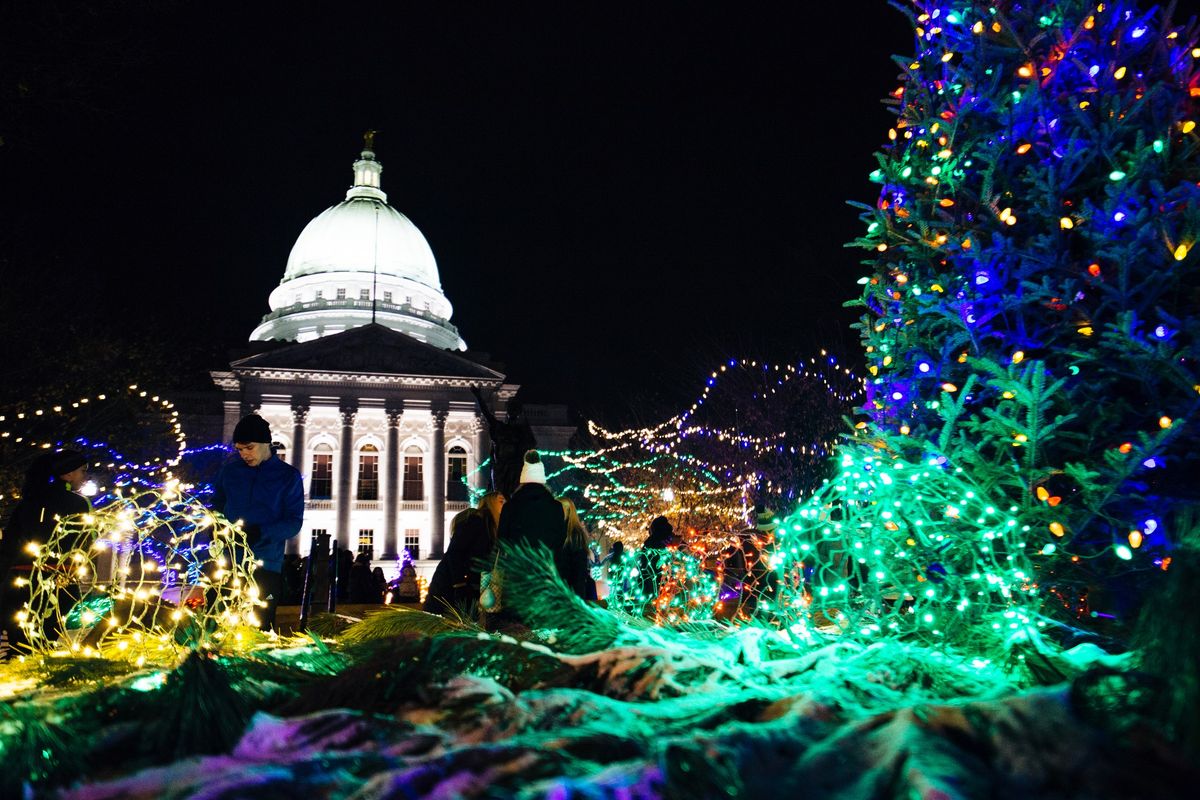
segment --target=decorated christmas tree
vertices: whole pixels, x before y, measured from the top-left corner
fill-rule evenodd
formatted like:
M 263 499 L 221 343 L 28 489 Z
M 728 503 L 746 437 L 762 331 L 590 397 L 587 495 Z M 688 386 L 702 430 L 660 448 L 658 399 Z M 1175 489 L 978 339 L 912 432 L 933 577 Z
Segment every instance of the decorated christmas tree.
M 916 31 L 916 55 L 901 59 L 901 85 L 890 95 L 898 116 L 871 177 L 882 186 L 877 205 L 863 208 L 868 231 L 853 244 L 869 251 L 859 327 L 869 363 L 867 417 L 839 456 L 840 473 L 792 518 L 777 558 L 785 580 L 779 601 L 800 638 L 822 631 L 864 637 L 899 634 L 1000 658 L 1012 644 L 1075 632 L 1121 633 L 1151 584 L 1164 572 L 1200 495 L 1196 482 L 1200 393 L 1200 251 L 1200 54 L 1195 21 L 1178 25 L 1164 9 L 1139 10 L 1135 3 L 915 2 L 909 13 Z

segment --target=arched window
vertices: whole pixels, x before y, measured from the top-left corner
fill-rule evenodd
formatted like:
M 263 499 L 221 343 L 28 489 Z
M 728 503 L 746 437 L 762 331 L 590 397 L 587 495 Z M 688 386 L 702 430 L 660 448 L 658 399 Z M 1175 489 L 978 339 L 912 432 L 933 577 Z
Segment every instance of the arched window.
M 446 491 L 446 500 L 453 502 L 464 502 L 469 499 L 468 488 L 466 483 L 467 469 L 467 452 L 462 446 L 455 445 L 449 449 L 447 458 Z
M 414 445 L 407 448 L 404 457 L 404 466 L 402 500 L 407 501 L 419 501 L 424 500 L 423 455 L 420 449 Z
M 365 444 L 360 448 L 359 453 L 357 492 L 357 499 L 364 501 L 374 501 L 379 499 L 379 482 L 378 478 L 379 456 L 378 448 L 371 444 Z
M 315 446 L 313 454 L 309 498 L 313 500 L 328 500 L 332 498 L 332 475 L 333 455 L 332 448 L 327 444 L 322 443 Z

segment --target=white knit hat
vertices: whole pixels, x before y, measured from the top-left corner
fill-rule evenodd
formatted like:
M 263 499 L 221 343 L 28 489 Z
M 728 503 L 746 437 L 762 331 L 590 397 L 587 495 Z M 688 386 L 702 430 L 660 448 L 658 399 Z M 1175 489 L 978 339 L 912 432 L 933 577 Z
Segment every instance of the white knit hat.
M 545 469 L 537 450 L 528 450 L 525 454 L 519 482 L 523 484 L 526 483 L 534 483 L 545 484 L 546 480 Z

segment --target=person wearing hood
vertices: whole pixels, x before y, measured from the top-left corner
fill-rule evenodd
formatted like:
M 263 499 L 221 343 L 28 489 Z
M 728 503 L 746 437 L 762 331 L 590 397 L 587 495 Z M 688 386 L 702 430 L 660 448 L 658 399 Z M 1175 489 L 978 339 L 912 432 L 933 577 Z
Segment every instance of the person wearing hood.
M 649 535 L 643 543 L 643 548 L 658 549 L 664 549 L 678 544 L 678 540 L 668 519 L 664 516 L 657 516 L 651 523 L 649 527 Z
M 638 575 L 641 594 L 644 603 L 643 613 L 652 617 L 657 611 L 656 604 L 659 592 L 659 576 L 666 549 L 677 546 L 679 542 L 668 519 L 664 516 L 658 516 L 650 523 L 648 535 L 637 555 Z
M 282 567 L 285 542 L 299 533 L 303 521 L 304 501 L 303 481 L 298 470 L 275 456 L 270 445 L 272 439 L 269 425 L 262 417 L 253 414 L 245 417 L 235 427 L 233 441 L 238 457 L 225 464 L 214 484 L 213 507 L 231 521 L 240 521 L 248 545 L 259 565 L 253 574 L 261 597 L 266 603 L 260 618 L 260 627 L 265 631 L 274 624 L 276 607 L 283 591 Z
M 27 471 L 21 492 L 21 498 L 0 534 L 0 612 L 3 618 L 3 630 L 7 632 L 10 651 L 27 643 L 27 638 L 16 617 L 29 596 L 29 589 L 15 584 L 19 580 L 29 581 L 35 557 L 28 547 L 33 543 L 45 545 L 50 539 L 60 518 L 90 512 L 91 506 L 87 499 L 76 493 L 86 478 L 87 457 L 77 451 L 68 449 L 40 455 Z

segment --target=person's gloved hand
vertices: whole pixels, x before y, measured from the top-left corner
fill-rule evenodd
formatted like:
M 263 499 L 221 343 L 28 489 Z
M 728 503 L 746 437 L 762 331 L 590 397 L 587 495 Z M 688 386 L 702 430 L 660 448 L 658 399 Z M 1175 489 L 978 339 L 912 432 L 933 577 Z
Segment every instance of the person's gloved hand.
M 252 549 L 256 546 L 262 536 L 262 532 L 261 527 L 257 524 L 247 524 L 242 526 L 246 539 L 247 545 Z

